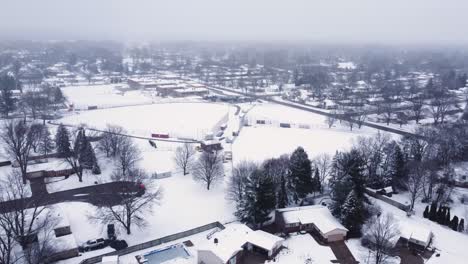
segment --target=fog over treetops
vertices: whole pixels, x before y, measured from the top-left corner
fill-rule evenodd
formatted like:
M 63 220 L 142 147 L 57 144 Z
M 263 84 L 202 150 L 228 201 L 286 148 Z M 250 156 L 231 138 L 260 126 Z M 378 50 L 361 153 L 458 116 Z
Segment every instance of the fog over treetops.
M 1 2 L 3 12 L 0 18 L 0 39 L 92 39 L 137 40 L 256 40 L 295 41 L 307 40 L 329 42 L 417 43 L 430 43 L 455 44 L 468 42 L 468 35 L 464 32 L 468 27 L 468 1 L 460 0 L 393 0 L 389 1 L 361 0 L 346 1 L 332 0 L 323 1 L 307 0 L 292 0 L 288 1 L 270 0 L 240 0 L 232 1 L 210 0 L 79 0 L 16 0 Z

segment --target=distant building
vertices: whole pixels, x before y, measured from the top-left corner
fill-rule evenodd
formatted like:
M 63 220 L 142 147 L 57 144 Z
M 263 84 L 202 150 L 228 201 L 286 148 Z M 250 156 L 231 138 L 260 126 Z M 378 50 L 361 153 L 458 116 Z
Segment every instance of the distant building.
M 196 96 L 205 96 L 209 94 L 209 91 L 205 88 L 180 88 L 182 89 L 177 89 L 173 90 L 172 95 L 177 97 Z
M 289 233 L 303 231 L 311 232 L 320 236 L 320 238 L 326 242 L 340 241 L 345 239 L 347 234 L 348 230 L 336 220 L 330 212 L 328 208 L 320 205 L 311 205 L 313 206 L 293 207 L 291 208 L 277 209 L 275 213 L 275 222 L 278 228 L 285 233 Z

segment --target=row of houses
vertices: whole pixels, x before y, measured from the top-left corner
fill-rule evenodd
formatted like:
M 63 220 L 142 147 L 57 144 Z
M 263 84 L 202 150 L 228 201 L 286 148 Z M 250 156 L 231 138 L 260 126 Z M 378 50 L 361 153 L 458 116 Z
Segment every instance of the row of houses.
M 130 78 L 126 81 L 131 89 L 141 89 L 153 91 L 162 96 L 184 97 L 191 96 L 204 96 L 209 94 L 209 90 L 202 84 L 196 82 L 190 81 L 173 80 L 159 79 L 152 79 Z

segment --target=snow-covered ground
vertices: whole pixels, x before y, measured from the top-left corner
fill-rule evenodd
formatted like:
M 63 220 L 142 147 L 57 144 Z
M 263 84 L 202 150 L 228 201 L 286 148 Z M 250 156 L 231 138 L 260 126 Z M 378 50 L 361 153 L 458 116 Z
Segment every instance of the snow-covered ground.
M 350 148 L 353 140 L 360 136 L 370 136 L 378 132 L 374 129 L 363 127 L 359 130 L 356 126 L 352 131 L 343 124 L 337 123 L 330 129 L 325 122 L 325 117 L 320 115 L 279 105 L 268 104 L 254 106 L 247 114 L 246 118 L 254 121 L 250 122 L 255 124 L 255 120 L 271 120 L 270 124 L 249 126 L 243 128 L 238 138 L 234 143 L 232 147 L 234 161 L 237 162 L 248 159 L 259 161 L 289 153 L 299 146 L 303 147 L 311 158 L 322 153 L 328 153 L 332 155 L 337 151 L 346 150 Z M 283 128 L 279 127 L 278 123 L 286 123 L 293 124 L 292 128 Z M 300 125 L 308 125 L 307 128 L 298 128 Z
M 140 104 L 145 103 L 151 103 L 153 100 L 150 94 L 145 94 L 140 91 L 131 91 L 122 93 L 116 89 L 116 86 L 121 86 L 121 84 L 106 84 L 102 85 L 94 85 L 72 86 L 61 88 L 69 103 L 74 105 L 78 109 L 87 109 L 88 106 L 109 107 L 124 105 Z
M 169 137 L 178 137 L 201 138 L 208 132 L 212 131 L 213 127 L 229 112 L 230 106 L 225 104 L 205 103 L 159 103 L 157 104 L 104 109 L 80 112 L 79 114 L 71 115 L 65 117 L 59 120 L 66 124 L 71 124 L 78 125 L 83 123 L 94 128 L 104 129 L 106 124 L 110 124 L 122 126 L 131 134 L 145 137 L 150 137 L 152 133 L 169 133 Z
M 119 234 L 119 239 L 125 239 L 129 245 L 133 245 L 210 223 L 215 221 L 228 222 L 235 220 L 233 215 L 234 209 L 234 204 L 225 199 L 224 185 L 220 184 L 208 191 L 200 184 L 196 182 L 188 175 L 178 174 L 169 178 L 152 181 L 163 189 L 163 197 L 159 205 L 155 205 L 152 214 L 146 214 L 146 220 L 148 224 L 144 229 L 140 229 L 136 226 L 132 228 L 132 235 L 126 235 L 122 230 Z M 72 230 L 78 244 L 81 244 L 90 239 L 95 239 L 99 237 L 104 237 L 105 225 L 88 220 L 89 215 L 95 214 L 96 208 L 90 204 L 77 202 L 60 203 L 61 208 L 68 216 Z M 81 257 L 68 260 L 65 263 L 77 263 L 84 258 L 88 258 L 99 253 L 95 250 L 94 252 L 86 253 Z M 109 248 L 98 251 L 102 254 L 109 251 Z

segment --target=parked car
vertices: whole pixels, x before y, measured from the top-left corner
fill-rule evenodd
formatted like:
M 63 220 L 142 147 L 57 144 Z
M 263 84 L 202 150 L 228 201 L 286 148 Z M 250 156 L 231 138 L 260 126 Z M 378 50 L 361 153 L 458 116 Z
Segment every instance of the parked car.
M 83 250 L 85 251 L 89 251 L 99 249 L 106 247 L 106 243 L 105 239 L 101 238 L 100 238 L 93 240 L 89 240 L 85 242 L 82 246 Z
M 119 250 L 127 248 L 128 246 L 127 242 L 124 240 L 115 240 L 110 243 L 110 247 L 116 250 Z

